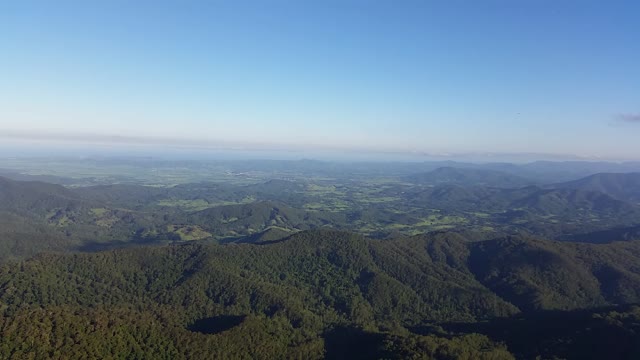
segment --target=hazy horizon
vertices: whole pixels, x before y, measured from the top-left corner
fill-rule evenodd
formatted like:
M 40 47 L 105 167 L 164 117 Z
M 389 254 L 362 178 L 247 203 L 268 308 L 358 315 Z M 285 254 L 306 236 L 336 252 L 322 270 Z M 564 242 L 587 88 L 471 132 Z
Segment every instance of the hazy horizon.
M 28 1 L 0 4 L 0 52 L 0 64 L 0 140 L 6 148 L 63 149 L 93 148 L 114 150 L 163 148 L 167 151 L 274 151 L 282 153 L 325 154 L 338 158 L 373 157 L 391 154 L 395 158 L 492 159 L 524 161 L 545 159 L 640 160 L 640 109 L 638 99 L 640 45 L 635 38 L 639 5 L 627 1 L 615 3 L 531 1 L 509 3 L 495 0 L 481 3 L 360 1 L 294 2 L 290 1 L 152 2 L 111 2 L 97 3 Z
M 421 162 L 493 163 L 506 163 L 523 164 L 541 161 L 564 162 L 578 161 L 590 163 L 605 162 L 612 163 L 639 162 L 638 158 L 602 157 L 588 157 L 569 154 L 521 153 L 454 153 L 387 151 L 377 150 L 347 149 L 299 148 L 292 147 L 256 145 L 248 144 L 231 146 L 208 146 L 204 144 L 196 145 L 187 142 L 181 143 L 172 142 L 168 143 L 151 142 L 135 143 L 127 142 L 127 138 L 120 138 L 114 142 L 87 143 L 83 142 L 65 142 L 45 140 L 19 141 L 10 141 L 0 144 L 0 160 L 12 158 L 73 158 L 78 159 L 101 158 L 150 158 L 162 160 L 288 160 L 292 161 L 311 160 L 334 162 Z

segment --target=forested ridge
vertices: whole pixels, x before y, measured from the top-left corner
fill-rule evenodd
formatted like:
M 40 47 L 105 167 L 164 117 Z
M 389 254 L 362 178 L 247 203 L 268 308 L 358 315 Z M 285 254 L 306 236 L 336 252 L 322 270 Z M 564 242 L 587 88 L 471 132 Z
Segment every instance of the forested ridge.
M 124 249 L 88 254 L 58 255 L 44 254 L 30 260 L 4 265 L 0 273 L 2 317 L 2 358 L 32 356 L 44 358 L 84 353 L 94 357 L 146 358 L 277 357 L 317 358 L 360 355 L 364 358 L 511 358 L 508 345 L 481 334 L 453 332 L 445 327 L 450 323 L 471 324 L 541 311 L 582 309 L 640 302 L 640 243 L 633 241 L 599 245 L 554 242 L 523 237 L 511 237 L 470 243 L 459 235 L 443 233 L 381 241 L 368 239 L 357 234 L 324 230 L 301 232 L 279 241 L 259 245 L 247 244 L 211 245 L 197 244 Z M 629 308 L 618 323 L 609 321 L 612 314 L 601 313 L 602 323 L 628 335 L 619 341 L 635 340 L 637 308 Z M 522 352 L 518 357 L 535 355 Z

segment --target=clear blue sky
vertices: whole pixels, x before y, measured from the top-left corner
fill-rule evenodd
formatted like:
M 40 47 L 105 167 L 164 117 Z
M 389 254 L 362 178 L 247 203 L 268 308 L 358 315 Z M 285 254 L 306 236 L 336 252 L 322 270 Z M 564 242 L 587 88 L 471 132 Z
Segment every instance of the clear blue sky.
M 148 137 L 212 143 L 444 152 L 536 152 L 640 159 L 640 1 L 465 1 L 332 1 L 328 0 L 254 1 L 54 1 L 0 0 L 0 135 L 7 137 L 58 137 L 66 141 L 103 136 Z

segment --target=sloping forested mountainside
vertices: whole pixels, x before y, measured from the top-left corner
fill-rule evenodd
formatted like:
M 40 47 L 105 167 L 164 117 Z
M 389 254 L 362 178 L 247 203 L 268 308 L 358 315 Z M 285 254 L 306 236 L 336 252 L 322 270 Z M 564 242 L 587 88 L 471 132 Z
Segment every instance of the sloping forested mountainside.
M 0 358 L 53 357 L 82 352 L 95 359 L 110 356 L 160 358 L 262 357 L 333 358 L 511 358 L 503 346 L 480 334 L 448 333 L 437 325 L 453 322 L 472 324 L 482 320 L 553 309 L 567 310 L 640 301 L 640 242 L 631 242 L 600 245 L 563 243 L 523 238 L 508 238 L 470 243 L 458 236 L 445 233 L 384 241 L 372 240 L 351 233 L 317 230 L 298 233 L 284 240 L 265 244 L 193 245 L 125 249 L 91 254 L 45 255 L 24 262 L 5 264 L 0 271 L 0 307 L 3 315 L 0 325 Z M 620 330 L 626 333 L 633 330 L 621 322 Z
M 559 184 L 555 184 L 554 187 L 559 188 L 584 190 L 600 192 L 606 194 L 623 201 L 635 202 L 636 203 L 640 202 L 640 173 L 600 173 L 576 180 Z
M 548 311 L 527 313 L 508 318 L 498 318 L 484 322 L 443 324 L 442 328 L 450 335 L 473 333 L 478 333 L 489 336 L 492 340 L 505 343 L 511 353 L 520 359 L 640 359 L 640 306 L 635 305 L 568 311 Z M 433 333 L 431 328 L 418 328 L 413 331 L 419 333 Z
M 552 241 L 515 238 L 514 237 L 471 244 L 470 269 L 478 280 L 502 298 L 518 306 L 521 310 L 566 309 L 586 308 L 614 304 L 634 303 L 640 301 L 640 268 L 637 266 L 640 254 L 640 241 L 618 242 L 604 245 L 600 244 L 561 243 Z
M 617 241 L 623 241 L 640 240 L 640 226 L 627 226 L 625 227 L 616 227 L 585 234 L 578 234 L 565 236 L 562 240 L 571 241 L 590 243 L 607 243 Z
M 565 239 L 572 234 L 575 241 L 581 241 L 579 235 L 620 227 L 630 227 L 640 221 L 640 208 L 636 205 L 615 198 L 602 192 L 574 189 L 544 189 L 534 186 L 515 189 L 502 189 L 482 187 L 465 187 L 457 185 L 441 185 L 432 187 L 408 189 L 406 198 L 412 206 L 430 206 L 436 209 L 457 214 L 473 214 L 465 217 L 468 223 L 485 224 L 481 227 L 476 225 L 475 228 L 491 228 L 509 234 L 524 232 L 550 238 Z M 592 242 L 606 242 L 594 240 L 592 235 Z
M 0 210 L 5 211 L 11 211 L 24 216 L 46 215 L 47 209 L 54 208 L 76 208 L 90 204 L 90 201 L 85 201 L 79 196 L 71 190 L 59 185 L 33 181 L 34 182 L 15 181 L 0 177 Z
M 457 185 L 441 185 L 424 189 L 419 188 L 410 190 L 412 201 L 416 205 L 422 203 L 430 204 L 440 209 L 463 211 L 485 211 L 489 212 L 511 210 L 525 210 L 533 214 L 548 216 L 573 216 L 577 217 L 582 213 L 590 212 L 604 216 L 614 214 L 618 215 L 639 214 L 637 209 L 631 204 L 614 198 L 606 194 L 594 191 L 571 189 L 543 189 L 533 186 L 516 189 L 502 189 L 482 187 L 465 187 Z
M 0 260 L 27 257 L 41 251 L 62 251 L 73 246 L 77 243 L 61 232 L 54 232 L 46 222 L 47 217 L 53 219 L 58 214 L 51 209 L 67 209 L 71 212 L 87 204 L 72 192 L 62 186 L 38 182 L 18 182 L 0 177 Z

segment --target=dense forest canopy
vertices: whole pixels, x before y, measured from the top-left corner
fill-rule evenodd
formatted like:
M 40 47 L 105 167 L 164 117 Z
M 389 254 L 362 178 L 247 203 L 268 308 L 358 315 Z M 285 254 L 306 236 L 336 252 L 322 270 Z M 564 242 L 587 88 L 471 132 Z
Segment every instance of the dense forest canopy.
M 174 358 L 203 358 L 235 354 L 239 357 L 345 357 L 505 358 L 563 353 L 575 357 L 586 352 L 578 346 L 608 330 L 624 336 L 613 338 L 622 357 L 637 356 L 637 326 L 640 316 L 639 307 L 605 308 L 622 304 L 640 303 L 640 242 L 618 242 L 604 245 L 567 243 L 518 237 L 473 242 L 445 233 L 388 240 L 373 240 L 351 233 L 322 230 L 300 232 L 283 240 L 262 244 L 193 244 L 123 249 L 91 254 L 61 255 L 40 255 L 33 259 L 4 266 L 0 272 L 3 337 L 0 346 L 3 358 L 20 358 L 28 353 L 43 357 L 85 352 L 96 358 L 143 356 Z M 557 331 L 550 336 L 541 331 L 534 340 L 529 333 L 504 337 L 498 330 L 530 323 L 538 329 Z M 551 312 L 560 310 L 576 324 L 558 329 Z M 521 347 L 522 340 L 544 343 L 534 348 Z M 604 355 L 611 344 L 603 344 L 595 350 Z M 593 331 L 585 333 L 580 330 L 586 321 Z M 503 318 L 494 327 L 481 324 Z M 354 343 L 369 352 L 354 351 Z M 521 319 L 519 325 L 506 322 L 510 319 Z
M 538 358 L 635 358 L 640 356 L 640 266 L 640 207 L 637 196 L 640 186 L 636 173 L 597 173 L 560 182 L 533 175 L 527 166 L 432 166 L 405 172 L 361 166 L 362 177 L 339 177 L 340 165 L 295 162 L 248 174 L 239 170 L 232 180 L 167 183 L 137 174 L 128 180 L 69 178 L 6 172 L 0 179 L 0 357 L 10 359 L 37 358 L 317 358 L 533 359 Z

